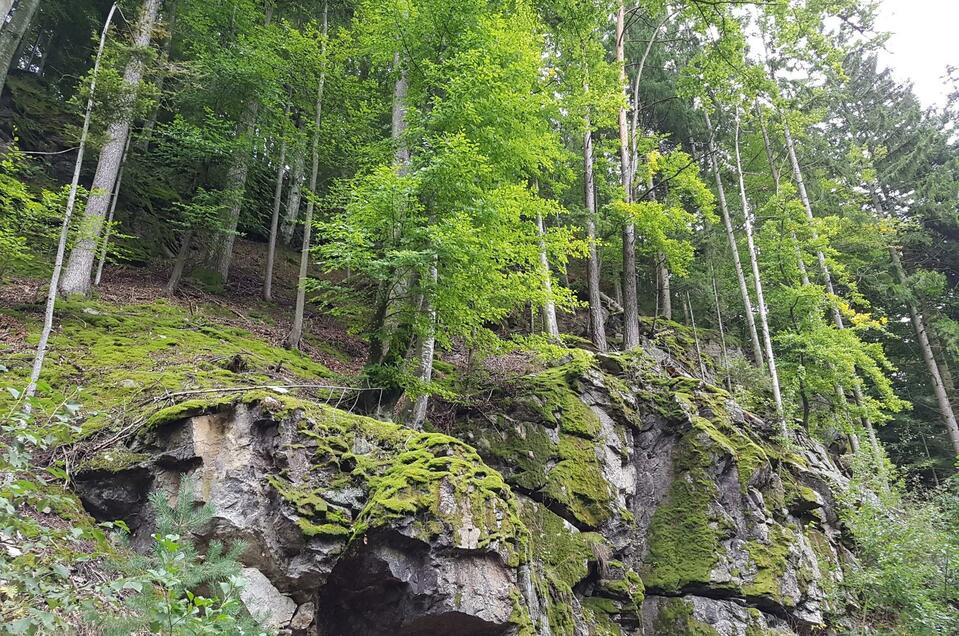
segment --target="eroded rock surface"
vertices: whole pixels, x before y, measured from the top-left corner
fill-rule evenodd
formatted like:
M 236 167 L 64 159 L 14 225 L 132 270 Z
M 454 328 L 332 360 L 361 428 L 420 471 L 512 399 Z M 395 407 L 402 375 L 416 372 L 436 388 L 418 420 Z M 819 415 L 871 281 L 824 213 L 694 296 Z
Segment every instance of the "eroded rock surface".
M 250 393 L 234 401 L 178 405 L 151 418 L 151 427 L 114 463 L 98 457 L 77 478 L 77 489 L 94 515 L 125 518 L 142 544 L 153 523 L 144 502 L 153 490 L 173 493 L 183 476 L 192 476 L 202 497 L 218 511 L 204 538 L 245 542 L 244 564 L 262 574 L 289 603 L 272 600 L 278 628 L 292 634 L 353 635 L 367 634 L 480 635 L 695 634 L 729 636 L 826 633 L 842 609 L 838 590 L 844 557 L 833 498 L 847 481 L 825 449 L 801 435 L 787 443 L 774 438 L 775 427 L 741 410 L 725 392 L 669 366 L 669 357 L 641 353 L 593 358 L 583 355 L 507 386 L 494 387 L 486 404 L 459 408 L 450 435 L 418 432 L 286 396 Z

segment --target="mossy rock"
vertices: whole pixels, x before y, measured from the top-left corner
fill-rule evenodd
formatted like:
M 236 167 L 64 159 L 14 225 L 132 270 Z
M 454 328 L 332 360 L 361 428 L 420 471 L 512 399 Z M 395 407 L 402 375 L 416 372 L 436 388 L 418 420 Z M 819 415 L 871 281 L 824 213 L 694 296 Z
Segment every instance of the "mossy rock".
M 658 609 L 658 614 L 654 622 L 655 635 L 660 636 L 721 636 L 719 632 L 711 626 L 698 620 L 694 616 L 692 604 L 681 598 L 669 598 L 659 604 Z

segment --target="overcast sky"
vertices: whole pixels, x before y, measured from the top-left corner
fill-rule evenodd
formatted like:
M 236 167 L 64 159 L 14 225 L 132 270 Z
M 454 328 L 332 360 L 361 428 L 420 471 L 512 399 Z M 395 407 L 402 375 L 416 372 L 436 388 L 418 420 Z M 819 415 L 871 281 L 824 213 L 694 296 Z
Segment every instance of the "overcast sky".
M 917 95 L 925 105 L 943 104 L 947 94 L 947 90 L 941 79 L 948 65 L 959 66 L 959 0 L 880 0 L 880 16 L 877 28 L 893 33 L 886 46 L 888 50 L 882 58 L 894 71 L 899 79 L 912 81 Z

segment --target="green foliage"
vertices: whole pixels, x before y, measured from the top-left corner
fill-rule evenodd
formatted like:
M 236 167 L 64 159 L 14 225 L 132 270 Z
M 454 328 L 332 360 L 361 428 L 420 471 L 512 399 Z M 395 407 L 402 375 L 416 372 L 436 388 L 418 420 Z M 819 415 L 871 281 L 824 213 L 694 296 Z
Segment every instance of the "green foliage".
M 954 479 L 939 491 L 923 496 L 905 493 L 899 485 L 891 489 L 884 483 L 867 477 L 854 484 L 848 493 L 842 515 L 855 543 L 858 562 L 846 568 L 845 586 L 854 596 L 858 609 L 859 633 L 920 636 L 955 632 L 959 627 L 959 613 L 956 608 L 959 592 L 959 494 Z
M 44 190 L 38 193 L 27 184 L 30 168 L 23 154 L 14 146 L 10 146 L 0 157 L 0 278 L 11 270 L 18 271 L 37 263 L 37 257 L 55 242 L 58 210 L 65 200 L 64 193 Z
M 213 517 L 212 503 L 197 507 L 192 481 L 184 476 L 172 505 L 168 503 L 166 494 L 158 491 L 151 495 L 151 502 L 156 518 L 153 549 L 148 555 L 136 557 L 125 562 L 126 575 L 112 582 L 109 587 L 123 597 L 123 605 L 118 615 L 103 621 L 104 633 L 118 636 L 145 631 L 166 636 L 194 636 L 220 634 L 259 636 L 265 634 L 246 614 L 239 596 L 243 584 L 237 559 L 244 547 L 238 543 L 227 549 L 217 542 L 212 542 L 201 556 L 190 535 L 199 530 Z

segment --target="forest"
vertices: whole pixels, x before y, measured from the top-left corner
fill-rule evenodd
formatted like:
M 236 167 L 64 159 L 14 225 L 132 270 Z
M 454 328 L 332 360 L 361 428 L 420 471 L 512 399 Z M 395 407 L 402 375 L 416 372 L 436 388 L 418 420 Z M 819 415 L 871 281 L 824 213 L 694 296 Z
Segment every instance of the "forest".
M 959 71 L 942 78 L 950 99 L 929 107 L 880 60 L 888 35 L 876 27 L 876 0 L 0 0 L 0 634 L 380 634 L 959 634 L 959 392 L 951 370 L 959 361 Z M 385 457 L 423 450 L 455 463 L 442 484 L 478 471 L 505 484 L 456 490 L 455 501 L 520 499 L 515 535 L 558 527 L 585 546 L 582 568 L 532 559 L 534 598 L 516 591 L 500 624 L 479 611 L 473 623 L 403 604 L 390 617 L 348 604 L 346 560 L 316 592 L 248 557 L 264 532 L 200 531 L 223 527 L 207 469 L 159 448 L 159 426 L 228 408 L 235 415 L 265 401 L 321 422 L 309 442 L 339 457 L 339 470 L 365 480 L 366 504 L 344 503 L 316 485 L 300 493 L 294 460 L 273 464 L 261 487 L 294 506 L 304 536 L 336 538 L 355 559 L 379 525 L 439 514 L 426 544 L 437 551 L 444 504 L 420 506 L 415 483 L 435 483 L 413 471 L 389 498 L 377 494 L 402 472 Z M 642 481 L 617 493 L 596 497 L 575 473 L 556 489 L 566 437 L 598 441 L 612 419 L 589 411 L 617 408 L 638 424 L 605 447 L 641 472 L 640 440 L 651 425 L 672 441 L 670 503 L 689 469 L 688 513 L 702 488 L 679 443 L 690 438 L 657 399 L 682 402 L 683 422 L 719 445 L 703 471 L 722 470 L 721 452 L 732 453 L 744 487 L 800 543 L 813 526 L 839 561 L 831 584 L 825 568 L 767 570 L 759 555 L 791 564 L 800 552 L 750 530 L 749 566 L 761 574 L 740 585 L 664 561 L 660 547 L 738 539 L 745 525 L 721 495 L 706 512 L 737 519 L 698 526 L 693 539 L 665 541 L 664 534 L 695 525 L 655 498 L 641 511 Z M 534 411 L 561 453 L 546 463 L 544 483 L 530 484 L 538 447 L 514 455 L 509 426 L 528 427 Z M 254 612 L 257 581 L 240 580 L 252 568 L 299 610 L 276 622 Z M 729 599 L 766 617 L 733 629 L 708 621 L 697 606 Z M 815 448 L 840 477 L 827 488 L 790 461 Z M 784 599 L 791 579 L 820 581 L 822 611 Z M 376 433 L 399 447 L 321 438 L 339 426 Z M 123 497 L 102 486 L 110 473 L 148 488 Z M 609 592 L 637 584 L 647 601 Z M 320 412 L 362 419 L 326 426 Z M 766 486 L 786 492 L 781 516 Z M 542 609 L 553 603 L 574 607 L 568 618 Z M 526 560 L 518 556 L 507 578 L 515 585 Z M 600 620 L 597 598 L 619 604 Z M 733 430 L 701 423 L 732 416 Z M 642 541 L 611 529 L 636 525 Z M 385 452 L 373 466 L 361 446 Z M 668 598 L 705 598 L 677 609 Z M 585 462 L 606 461 L 600 444 Z M 758 470 L 744 447 L 762 454 Z M 560 390 L 544 382 L 565 373 Z

